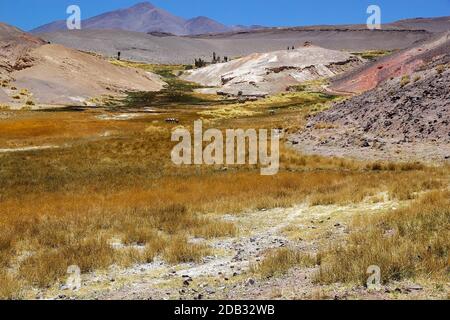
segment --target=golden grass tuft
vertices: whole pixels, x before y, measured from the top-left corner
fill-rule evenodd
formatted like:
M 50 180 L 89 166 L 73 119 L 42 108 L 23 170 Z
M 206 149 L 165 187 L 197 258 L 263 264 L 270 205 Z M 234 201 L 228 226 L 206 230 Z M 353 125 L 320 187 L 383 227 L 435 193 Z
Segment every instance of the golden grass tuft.
M 411 82 L 410 76 L 409 75 L 405 75 L 401 78 L 400 83 L 401 87 L 403 87 L 407 85 Z
M 61 247 L 57 249 L 44 249 L 31 255 L 20 265 L 20 276 L 29 283 L 41 287 L 47 287 L 60 280 L 66 275 L 68 267 L 72 265 L 78 265 L 82 272 L 89 272 L 98 269 L 105 268 L 112 264 L 112 248 L 104 239 L 90 239 L 88 240 L 82 240 L 74 244 Z
M 7 272 L 1 269 L 0 274 L 0 300 L 15 299 L 16 299 L 20 298 L 21 286 L 20 282 L 12 276 Z
M 200 262 L 202 257 L 208 254 L 210 252 L 206 246 L 197 244 L 190 244 L 185 237 L 181 236 L 176 236 L 168 243 L 163 252 L 163 256 L 165 260 L 169 263 L 174 264 L 192 262 Z
M 252 271 L 257 274 L 264 278 L 268 278 L 283 275 L 291 269 L 295 267 L 310 267 L 315 266 L 316 262 L 315 257 L 309 254 L 306 254 L 290 248 L 283 248 L 269 251 L 261 262 L 251 267 Z

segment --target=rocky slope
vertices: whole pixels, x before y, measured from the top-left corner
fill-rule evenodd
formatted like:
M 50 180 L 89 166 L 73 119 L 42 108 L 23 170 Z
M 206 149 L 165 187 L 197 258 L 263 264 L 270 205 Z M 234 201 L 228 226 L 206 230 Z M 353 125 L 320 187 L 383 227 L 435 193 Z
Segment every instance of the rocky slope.
M 345 156 L 352 156 L 360 158 L 397 159 L 408 161 L 415 159 L 445 161 L 450 159 L 450 50 L 446 53 L 435 57 L 432 61 L 410 76 L 396 78 L 387 81 L 376 88 L 361 95 L 356 96 L 336 105 L 330 109 L 311 118 L 305 131 L 291 137 L 292 143 L 299 149 L 309 153 Z
M 218 87 L 217 92 L 235 95 L 244 95 L 251 96 L 266 95 L 283 91 L 289 87 L 303 82 L 325 77 L 330 77 L 350 69 L 363 63 L 359 58 L 350 54 L 340 51 L 331 50 L 309 45 L 293 50 L 285 50 L 261 54 L 257 53 L 228 62 L 215 64 L 188 72 L 182 77 L 187 80 L 211 87 Z
M 447 55 L 450 51 L 450 32 L 437 35 L 428 40 L 420 41 L 405 49 L 381 59 L 369 65 L 363 66 L 353 72 L 346 74 L 341 77 L 336 79 L 330 89 L 334 91 L 341 92 L 360 93 L 374 88 L 381 83 L 391 78 L 405 75 L 409 75 L 423 66 L 437 58 L 443 55 Z
M 31 50 L 44 44 L 45 42 L 38 38 L 23 32 L 15 27 L 0 23 L 0 80 L 4 80 L 8 79 L 8 74 L 15 70 L 20 70 L 32 64 L 32 57 L 28 54 Z

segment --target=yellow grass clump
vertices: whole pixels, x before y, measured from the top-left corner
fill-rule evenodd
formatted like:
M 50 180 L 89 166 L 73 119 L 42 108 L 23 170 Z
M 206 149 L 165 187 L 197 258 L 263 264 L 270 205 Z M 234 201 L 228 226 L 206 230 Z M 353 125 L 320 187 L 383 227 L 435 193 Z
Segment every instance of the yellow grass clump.
M 252 266 L 252 271 L 262 277 L 267 278 L 283 275 L 293 267 L 310 267 L 315 265 L 316 261 L 315 257 L 309 254 L 302 253 L 293 249 L 287 248 L 280 248 L 282 249 L 271 250 L 264 258 L 261 262 L 257 264 Z

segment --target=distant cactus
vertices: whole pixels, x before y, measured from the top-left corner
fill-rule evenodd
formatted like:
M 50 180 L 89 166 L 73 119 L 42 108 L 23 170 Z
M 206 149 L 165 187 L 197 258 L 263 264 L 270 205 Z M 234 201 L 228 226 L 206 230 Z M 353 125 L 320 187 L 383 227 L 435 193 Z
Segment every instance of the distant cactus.
M 205 66 L 206 66 L 206 62 L 200 58 L 199 59 L 195 59 L 194 67 L 195 66 L 197 68 L 201 68 Z

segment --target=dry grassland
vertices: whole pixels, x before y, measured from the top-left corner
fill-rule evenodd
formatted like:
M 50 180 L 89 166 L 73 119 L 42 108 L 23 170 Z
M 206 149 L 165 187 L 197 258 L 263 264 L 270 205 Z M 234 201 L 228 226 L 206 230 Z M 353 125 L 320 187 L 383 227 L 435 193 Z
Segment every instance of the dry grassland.
M 306 200 L 313 205 L 355 203 L 384 191 L 395 199 L 414 199 L 420 192 L 447 188 L 449 167 L 432 167 L 416 164 L 364 163 L 351 160 L 300 155 L 283 146 L 281 150 L 281 168 L 278 176 L 262 177 L 257 166 L 197 166 L 175 167 L 170 160 L 170 152 L 174 144 L 170 139 L 171 129 L 179 125 L 191 127 L 194 119 L 203 118 L 206 125 L 222 128 L 282 128 L 290 132 L 302 126 L 307 115 L 334 98 L 319 94 L 301 92 L 278 96 L 264 102 L 240 104 L 240 108 L 253 111 L 243 116 L 222 117 L 223 102 L 205 99 L 209 104 L 191 104 L 192 99 L 173 108 L 163 107 L 156 114 L 147 114 L 125 121 L 101 120 L 97 117 L 103 110 L 44 112 L 16 112 L 14 117 L 0 123 L 0 149 L 45 144 L 62 146 L 57 149 L 22 152 L 0 153 L 0 298 L 20 297 L 23 290 L 33 286 L 44 288 L 65 280 L 67 267 L 76 263 L 84 272 L 107 268 L 113 264 L 124 266 L 151 261 L 158 255 L 169 263 L 198 261 L 209 252 L 209 248 L 189 242 L 192 237 L 214 238 L 235 236 L 239 231 L 234 224 L 220 220 L 220 214 L 231 214 L 261 208 L 287 207 Z M 448 235 L 432 233 L 432 239 L 420 234 L 421 227 L 439 230 L 448 219 L 448 197 L 437 193 L 433 199 L 421 200 L 420 205 L 390 216 L 376 217 L 384 224 L 370 221 L 368 230 L 356 228 L 349 241 L 349 246 L 337 247 L 324 253 L 321 282 L 358 280 L 361 272 L 357 264 L 353 277 L 344 262 L 360 258 L 362 265 L 376 255 L 383 255 L 387 246 L 397 246 L 399 262 L 407 261 L 406 270 L 393 266 L 385 277 L 418 273 L 408 253 L 413 246 L 426 240 L 432 247 L 421 252 L 425 272 L 441 270 L 442 262 L 435 254 L 448 257 Z M 268 266 L 261 267 L 265 275 L 276 274 L 275 268 L 287 269 L 291 264 L 304 263 L 304 258 L 289 252 L 283 252 L 269 258 Z M 391 238 L 376 238 L 388 228 L 396 229 L 397 233 Z M 164 119 L 173 116 L 180 119 L 180 124 L 167 124 Z M 374 244 L 365 256 L 362 247 Z M 196 95 L 189 89 L 186 95 Z M 392 263 L 386 256 L 386 264 Z

